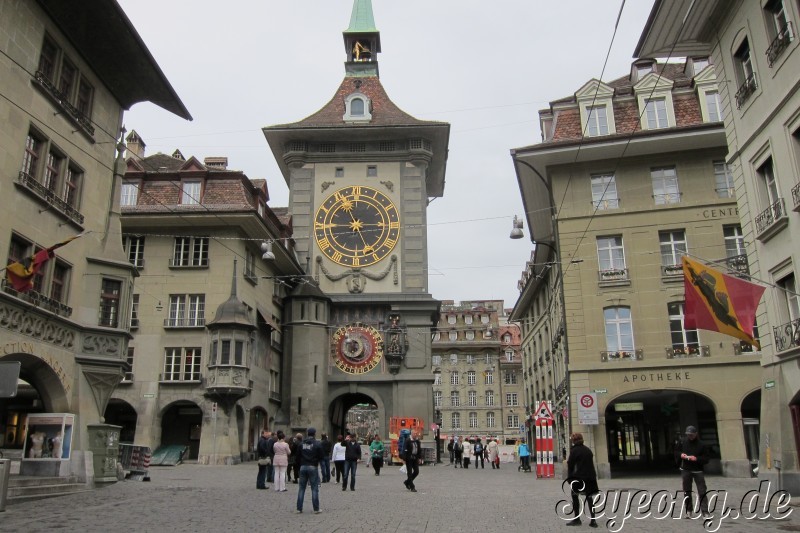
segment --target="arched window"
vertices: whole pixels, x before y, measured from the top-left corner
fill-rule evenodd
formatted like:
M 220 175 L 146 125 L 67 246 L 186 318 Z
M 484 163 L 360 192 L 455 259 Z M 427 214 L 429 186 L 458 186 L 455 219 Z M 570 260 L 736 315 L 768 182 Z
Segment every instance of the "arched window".
M 351 102 L 350 114 L 353 116 L 363 116 L 365 108 L 364 104 L 364 100 L 360 98 L 354 98 Z

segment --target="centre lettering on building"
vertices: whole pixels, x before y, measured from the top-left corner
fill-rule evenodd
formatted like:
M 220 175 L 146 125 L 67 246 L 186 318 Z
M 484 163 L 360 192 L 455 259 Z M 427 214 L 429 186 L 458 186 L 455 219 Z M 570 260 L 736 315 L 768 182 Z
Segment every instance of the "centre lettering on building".
M 641 383 L 664 382 L 683 382 L 691 380 L 690 371 L 668 371 L 666 372 L 657 372 L 637 373 L 625 375 L 623 377 L 623 383 Z

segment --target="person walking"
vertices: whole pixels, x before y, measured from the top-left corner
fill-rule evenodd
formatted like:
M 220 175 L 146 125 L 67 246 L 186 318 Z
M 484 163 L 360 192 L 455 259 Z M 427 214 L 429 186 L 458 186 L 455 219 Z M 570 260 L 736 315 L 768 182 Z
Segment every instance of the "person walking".
M 455 468 L 464 468 L 463 461 L 464 446 L 461 440 L 461 437 L 457 437 L 454 442 L 453 449 L 455 465 Z
M 258 470 L 256 485 L 256 488 L 263 490 L 268 488 L 266 485 L 267 467 L 267 463 L 269 460 L 267 456 L 267 449 L 268 431 L 262 430 L 257 446 Z
M 274 467 L 272 463 L 274 454 L 273 449 L 274 444 L 276 441 L 276 439 L 272 432 L 267 431 L 266 454 L 267 459 L 268 458 L 266 469 L 266 483 L 274 483 Z
M 380 471 L 383 465 L 383 458 L 385 447 L 379 435 L 375 435 L 373 440 L 370 446 L 370 453 L 372 460 L 372 465 L 376 476 L 380 476 Z
M 518 455 L 520 459 L 520 467 L 523 471 L 527 472 L 531 472 L 530 460 L 531 456 L 527 443 L 521 442 L 518 446 L 517 451 Z
M 709 459 L 707 447 L 698 437 L 697 427 L 689 425 L 685 431 L 685 437 L 680 443 L 675 453 L 676 462 L 679 462 L 682 480 L 682 488 L 684 492 L 684 508 L 686 512 L 685 518 L 690 518 L 694 510 L 692 499 L 692 481 L 696 484 L 700 507 L 700 511 L 704 518 L 709 518 L 708 502 L 706 496 L 707 488 L 704 475 L 704 465 L 708 463 Z
M 484 468 L 484 448 L 480 438 L 477 438 L 473 448 L 473 451 L 475 459 L 475 468 L 478 469 L 478 461 L 480 461 L 481 468 Z
M 567 462 L 568 466 L 568 482 L 570 486 L 572 498 L 572 506 L 575 517 L 565 525 L 570 526 L 577 526 L 581 525 L 582 506 L 580 505 L 578 495 L 584 494 L 591 518 L 589 526 L 593 528 L 598 527 L 595 519 L 594 500 L 594 495 L 599 493 L 596 471 L 593 462 L 593 454 L 589 448 L 584 445 L 583 435 L 579 433 L 573 433 L 570 438 L 572 446 Z
M 333 447 L 332 456 L 336 474 L 336 484 L 340 483 L 343 476 L 344 471 L 345 457 L 346 449 L 343 444 L 344 438 L 342 435 L 338 435 L 337 442 Z
M 322 483 L 330 483 L 331 475 L 330 463 L 332 451 L 332 445 L 328 437 L 327 433 L 322 433 L 320 443 L 323 449 L 324 457 L 320 464 Z
M 350 490 L 355 491 L 355 482 L 357 466 L 362 454 L 360 445 L 355 435 L 347 435 L 344 442 L 345 452 L 345 458 L 342 489 L 344 492 L 347 488 L 348 478 L 350 479 Z
M 300 453 L 296 463 L 300 465 L 299 470 L 300 475 L 296 508 L 296 513 L 302 513 L 306 486 L 310 484 L 312 496 L 312 505 L 315 515 L 321 512 L 319 500 L 319 488 L 320 484 L 319 469 L 319 464 L 323 457 L 323 450 L 321 444 L 315 439 L 316 429 L 312 427 L 307 429 L 307 438 L 303 440 L 298 447 Z
M 419 437 L 419 430 L 413 430 L 410 438 L 405 441 L 403 452 L 403 458 L 405 462 L 407 478 L 403 483 L 410 492 L 417 492 L 414 481 L 419 474 L 419 466 L 422 459 L 422 452 Z
M 447 448 L 449 455 L 450 465 L 452 466 L 454 462 L 454 438 L 451 437 L 448 443 Z
M 486 447 L 489 461 L 493 469 L 499 469 L 499 446 L 496 439 L 490 439 Z
M 277 441 L 273 447 L 274 454 L 272 461 L 275 472 L 274 490 L 277 492 L 286 492 L 286 471 L 288 467 L 291 451 L 289 446 L 285 441 L 285 435 L 282 431 L 278 431 L 276 435 Z

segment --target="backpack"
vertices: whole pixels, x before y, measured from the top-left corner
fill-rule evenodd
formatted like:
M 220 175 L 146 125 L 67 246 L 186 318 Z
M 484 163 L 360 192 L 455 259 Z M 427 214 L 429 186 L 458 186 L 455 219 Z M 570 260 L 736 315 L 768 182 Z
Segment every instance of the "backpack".
M 481 444 L 476 444 L 475 447 L 475 453 L 478 454 L 482 453 L 483 452 L 483 448 Z
M 455 451 L 460 453 L 463 452 L 463 444 L 460 442 L 458 442 L 454 444 L 454 449 Z

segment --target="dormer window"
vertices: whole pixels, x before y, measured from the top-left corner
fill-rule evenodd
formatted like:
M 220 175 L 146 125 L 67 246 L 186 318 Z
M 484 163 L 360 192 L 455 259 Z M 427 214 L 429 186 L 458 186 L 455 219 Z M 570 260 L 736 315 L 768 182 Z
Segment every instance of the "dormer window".
M 637 82 L 643 79 L 648 73 L 653 72 L 654 63 L 650 61 L 633 65 L 635 78 L 634 82 Z
M 692 63 L 693 75 L 695 76 L 704 70 L 709 64 L 709 60 L 706 56 L 701 58 L 693 58 Z
M 355 92 L 346 97 L 345 102 L 345 113 L 342 120 L 349 122 L 369 122 L 372 118 L 370 110 L 371 107 L 369 98 L 361 92 Z

